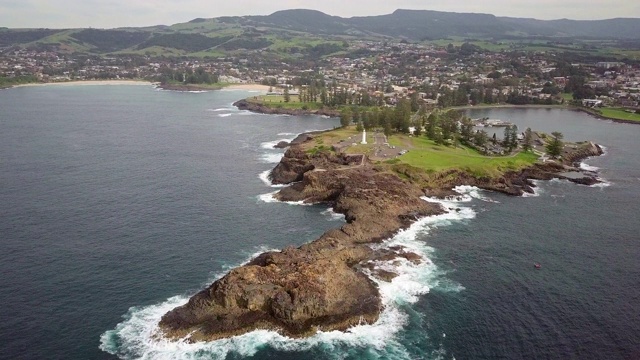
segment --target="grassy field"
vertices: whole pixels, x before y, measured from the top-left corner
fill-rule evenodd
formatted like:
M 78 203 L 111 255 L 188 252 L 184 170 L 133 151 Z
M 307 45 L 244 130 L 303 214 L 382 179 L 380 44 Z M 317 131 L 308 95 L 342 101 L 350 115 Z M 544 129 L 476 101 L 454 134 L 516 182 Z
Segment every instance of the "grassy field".
M 609 118 L 624 120 L 636 121 L 640 122 L 640 114 L 627 112 L 623 109 L 617 108 L 604 108 L 600 109 L 602 116 Z
M 510 170 L 518 170 L 526 167 L 538 161 L 538 156 L 532 153 L 519 153 L 513 156 L 497 157 L 485 156 L 473 149 L 465 147 L 453 147 L 437 145 L 432 141 L 423 136 L 419 137 L 411 137 L 407 135 L 396 134 L 388 138 L 389 144 L 400 149 L 408 149 L 407 153 L 382 163 L 390 165 L 406 164 L 422 170 L 426 173 L 435 173 L 452 169 L 460 169 L 479 177 L 483 176 L 496 177 Z M 308 144 L 306 150 L 311 152 L 330 148 L 334 145 L 342 143 L 349 144 L 344 150 L 345 152 L 372 155 L 375 149 L 373 133 L 368 131 L 368 145 L 359 144 L 360 133 L 352 126 L 348 128 L 340 128 L 326 132 L 315 138 L 314 142 Z M 350 145 L 354 141 L 358 145 Z
M 411 149 L 405 154 L 398 158 L 399 162 L 404 163 L 431 172 L 438 172 L 450 169 L 459 169 L 467 171 L 476 176 L 497 176 L 509 170 L 518 170 L 528 166 L 536 162 L 539 157 L 531 153 L 520 153 L 514 156 L 506 157 L 491 157 L 485 156 L 470 148 L 462 147 L 457 148 L 437 145 L 432 141 L 424 137 L 410 137 L 402 135 L 394 135 L 389 138 L 389 144 L 397 146 L 402 146 L 411 145 Z

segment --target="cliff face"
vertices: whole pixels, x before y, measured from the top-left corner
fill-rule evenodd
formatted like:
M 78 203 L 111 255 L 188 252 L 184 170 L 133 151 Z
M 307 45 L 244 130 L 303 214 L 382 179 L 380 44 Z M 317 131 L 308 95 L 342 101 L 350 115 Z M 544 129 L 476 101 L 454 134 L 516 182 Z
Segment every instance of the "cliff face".
M 292 145 L 270 176 L 275 184 L 291 184 L 275 195 L 281 201 L 325 202 L 332 205 L 336 211 L 345 215 L 347 223 L 340 228 L 327 231 L 319 239 L 298 248 L 291 247 L 278 252 L 263 253 L 245 265 L 237 268 L 192 297 L 187 304 L 165 314 L 159 324 L 164 336 L 174 339 L 186 338 L 190 341 L 204 341 L 224 338 L 258 329 L 271 329 L 292 337 L 310 336 L 317 331 L 343 330 L 360 323 L 374 323 L 382 310 L 380 295 L 376 284 L 362 272 L 365 268 L 382 281 L 389 281 L 397 274 L 371 268 L 369 260 L 391 260 L 400 258 L 419 263 L 420 257 L 399 247 L 373 251 L 371 245 L 382 241 L 420 217 L 442 213 L 440 206 L 420 199 L 425 193 L 416 183 L 403 180 L 394 173 L 377 169 L 361 157 L 340 155 L 330 152 L 306 153 L 299 145 Z M 571 168 L 568 164 L 587 157 L 603 154 L 597 145 L 587 144 L 565 158 L 566 164 L 552 162 L 535 165 L 523 171 L 508 173 L 498 178 L 476 178 L 456 170 L 439 174 L 444 180 L 440 189 L 431 189 L 431 194 L 446 195 L 452 186 L 467 184 L 515 195 L 531 190 L 531 179 L 550 179 Z

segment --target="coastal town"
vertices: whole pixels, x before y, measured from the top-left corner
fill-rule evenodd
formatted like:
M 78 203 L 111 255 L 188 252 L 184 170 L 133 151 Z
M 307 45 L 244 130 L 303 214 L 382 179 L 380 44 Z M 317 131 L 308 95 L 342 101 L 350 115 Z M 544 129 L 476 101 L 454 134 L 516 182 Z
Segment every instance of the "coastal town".
M 469 43 L 441 45 L 414 43 L 403 41 L 388 42 L 354 41 L 346 45 L 345 50 L 317 58 L 294 56 L 284 61 L 270 54 L 268 50 L 248 50 L 239 55 L 215 58 L 189 58 L 124 54 L 104 56 L 69 53 L 47 49 L 14 47 L 0 50 L 0 87 L 24 83 L 44 83 L 74 81 L 142 79 L 172 86 L 209 87 L 220 85 L 252 83 L 272 86 L 271 95 L 282 95 L 286 91 L 295 96 L 307 88 L 339 88 L 349 94 L 365 94 L 379 105 L 393 106 L 401 99 L 417 96 L 422 104 L 430 108 L 462 106 L 476 106 L 485 104 L 538 105 L 570 104 L 590 108 L 606 108 L 612 118 L 631 119 L 640 111 L 640 64 L 636 61 L 601 61 L 597 58 L 582 58 L 564 53 L 544 51 L 523 51 L 517 48 L 489 51 Z

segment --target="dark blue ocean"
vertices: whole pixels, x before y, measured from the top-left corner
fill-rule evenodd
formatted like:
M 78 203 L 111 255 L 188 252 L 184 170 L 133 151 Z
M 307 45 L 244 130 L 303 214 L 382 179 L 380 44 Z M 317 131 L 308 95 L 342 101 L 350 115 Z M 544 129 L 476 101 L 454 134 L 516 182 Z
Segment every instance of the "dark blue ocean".
M 540 182 L 536 197 L 513 197 L 460 187 L 461 200 L 443 203 L 456 211 L 422 221 L 387 242 L 407 246 L 428 260 L 421 265 L 400 264 L 401 276 L 392 283 L 379 284 L 387 307 L 378 324 L 357 327 L 348 333 L 321 333 L 309 339 L 293 341 L 265 331 L 207 344 L 168 343 L 153 335 L 159 316 L 257 252 L 310 242 L 326 230 L 340 225 L 343 219 L 322 206 L 301 206 L 274 202 L 269 194 L 277 190 L 263 180 L 282 154 L 270 146 L 304 131 L 333 128 L 339 121 L 325 118 L 256 115 L 235 110 L 231 102 L 253 94 L 240 91 L 186 93 L 158 91 L 149 86 L 68 86 L 19 88 L 0 91 L 0 359 L 536 359 L 640 359 L 640 151 L 640 126 L 610 123 L 567 110 L 529 109 L 473 110 L 471 116 L 499 118 L 544 131 L 562 131 L 568 140 L 591 139 L 606 147 L 607 155 L 585 161 L 583 168 L 597 170 L 605 185 L 587 188 L 562 181 Z M 533 268 L 534 261 L 543 265 L 539 271 Z

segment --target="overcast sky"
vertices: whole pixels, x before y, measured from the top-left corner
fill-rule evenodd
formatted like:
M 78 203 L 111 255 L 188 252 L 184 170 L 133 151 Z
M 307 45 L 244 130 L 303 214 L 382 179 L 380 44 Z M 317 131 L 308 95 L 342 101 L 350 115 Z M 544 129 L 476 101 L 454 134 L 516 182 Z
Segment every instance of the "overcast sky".
M 528 17 L 543 19 L 599 19 L 619 17 L 640 17 L 640 1 L 636 0 L 395 0 L 234 0 L 0 0 L 0 27 L 20 28 L 29 27 L 67 28 L 76 27 L 110 28 L 127 26 L 168 25 L 181 22 L 185 22 L 197 17 L 209 18 L 223 16 L 248 15 L 266 15 L 278 10 L 300 8 L 320 10 L 328 14 L 344 17 L 385 14 L 393 12 L 396 8 L 464 12 L 474 12 L 495 14 L 499 16 Z

